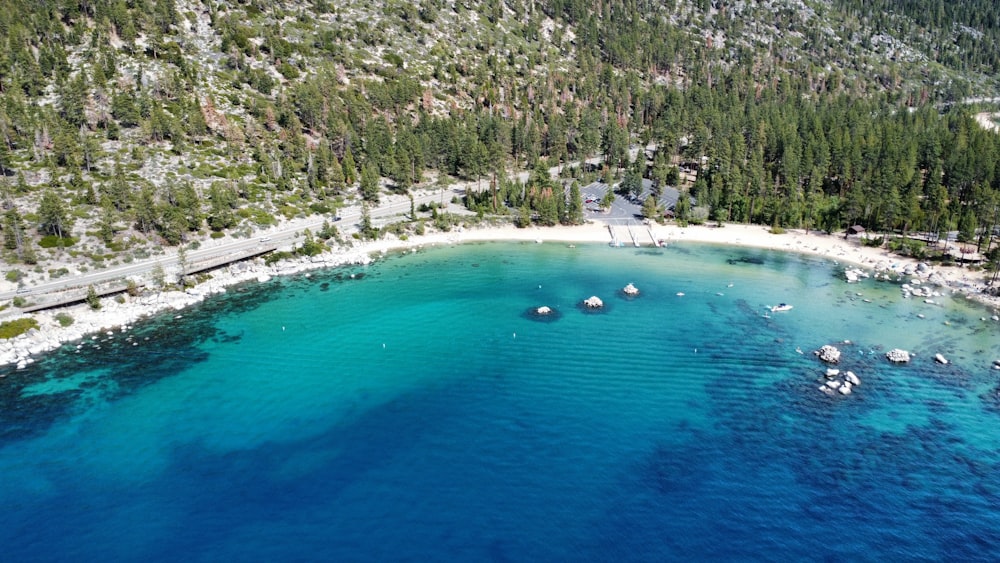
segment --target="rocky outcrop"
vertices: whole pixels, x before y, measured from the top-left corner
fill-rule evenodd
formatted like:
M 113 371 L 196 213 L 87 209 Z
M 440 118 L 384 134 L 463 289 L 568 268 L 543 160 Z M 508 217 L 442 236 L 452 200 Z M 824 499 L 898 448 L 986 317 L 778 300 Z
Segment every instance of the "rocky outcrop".
M 868 278 L 869 274 L 865 271 L 859 268 L 849 268 L 845 270 L 845 278 L 848 283 L 857 283 L 862 278 Z
M 546 306 L 541 306 L 536 309 L 535 312 L 538 315 L 548 315 L 552 313 L 552 309 L 550 307 Z
M 601 308 L 605 305 L 602 300 L 596 296 L 591 296 L 583 301 L 583 304 L 588 308 L 593 309 L 597 309 Z
M 825 373 L 826 380 L 819 388 L 819 390 L 833 397 L 837 393 L 844 395 L 848 395 L 852 394 L 854 388 L 860 385 L 860 379 L 851 371 L 842 372 L 838 369 L 828 368 Z
M 908 351 L 900 349 L 893 349 L 886 353 L 886 357 L 890 362 L 897 363 L 908 363 L 912 357 Z
M 630 296 L 636 296 L 639 294 L 639 290 L 631 283 L 627 284 L 622 290 L 625 295 Z
M 821 361 L 828 363 L 835 364 L 840 361 L 841 354 L 840 350 L 833 346 L 829 345 L 824 345 L 813 353 L 818 356 Z
M 941 353 L 937 353 L 936 355 L 935 353 L 935 361 L 940 364 L 945 365 L 949 364 L 949 360 L 946 359 Z

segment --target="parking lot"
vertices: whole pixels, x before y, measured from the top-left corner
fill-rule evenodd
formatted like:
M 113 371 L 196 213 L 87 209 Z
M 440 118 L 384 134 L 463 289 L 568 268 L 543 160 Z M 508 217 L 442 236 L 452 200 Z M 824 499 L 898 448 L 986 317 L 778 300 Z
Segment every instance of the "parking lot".
M 630 201 L 617 194 L 610 209 L 605 211 L 600 209 L 600 202 L 608 190 L 617 187 L 617 183 L 613 186 L 600 182 L 591 183 L 581 189 L 581 195 L 584 200 L 585 215 L 587 219 L 596 220 L 613 223 L 626 223 L 631 220 L 642 221 L 642 205 L 645 199 L 651 192 L 652 182 L 645 178 L 642 183 L 642 193 L 636 200 Z M 676 189 L 668 187 L 663 189 L 659 199 L 659 203 L 662 209 L 673 209 L 680 195 Z

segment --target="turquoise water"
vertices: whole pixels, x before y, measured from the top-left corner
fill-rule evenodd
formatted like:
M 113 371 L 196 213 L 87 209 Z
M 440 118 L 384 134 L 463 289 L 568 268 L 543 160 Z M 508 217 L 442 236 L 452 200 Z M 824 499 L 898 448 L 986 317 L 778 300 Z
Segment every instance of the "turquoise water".
M 344 560 L 411 560 L 918 559 L 996 560 L 1000 555 L 1000 403 L 992 360 L 1000 357 L 1000 328 L 983 309 L 944 297 L 938 306 L 901 298 L 898 286 L 882 282 L 844 283 L 840 267 L 829 260 L 758 250 L 677 244 L 665 249 L 616 249 L 595 245 L 489 243 L 438 248 L 393 257 L 371 265 L 242 286 L 189 310 L 152 319 L 130 331 L 75 343 L 0 381 L 0 542 L 6 560 Z M 810 351 L 848 339 L 841 368 L 855 370 L 863 382 L 850 397 L 829 397 L 817 391 L 824 368 Z M 890 366 L 881 355 L 895 346 L 918 353 L 910 365 Z M 596 314 L 577 305 L 592 294 L 608 305 Z M 538 319 L 529 310 L 544 304 L 557 309 L 554 318 Z M 631 281 L 643 292 L 634 299 L 619 293 Z M 767 313 L 766 305 L 793 303 L 791 312 Z M 938 351 L 953 361 L 948 367 L 932 362 Z

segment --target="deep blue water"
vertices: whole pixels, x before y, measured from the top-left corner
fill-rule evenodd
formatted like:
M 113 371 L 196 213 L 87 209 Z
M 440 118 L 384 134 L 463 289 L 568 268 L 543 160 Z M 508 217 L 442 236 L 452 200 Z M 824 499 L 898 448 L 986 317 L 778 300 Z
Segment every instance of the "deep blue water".
M 481 244 L 439 248 L 393 257 L 364 268 L 341 269 L 240 287 L 185 312 L 157 317 L 125 333 L 75 343 L 0 381 L 0 544 L 5 561 L 590 560 L 997 560 L 1000 556 L 1000 403 L 992 360 L 1000 357 L 1000 327 L 985 310 L 945 297 L 936 305 L 901 298 L 898 286 L 883 282 L 844 283 L 839 266 L 827 260 L 767 251 L 678 244 L 665 249 L 614 249 L 596 245 Z M 811 350 L 848 339 L 841 368 L 856 371 L 863 383 L 847 398 L 818 392 L 824 369 Z M 918 353 L 910 365 L 890 366 L 881 355 L 896 346 Z M 608 304 L 600 313 L 585 312 L 577 303 L 595 294 Z M 540 320 L 528 312 L 541 304 L 556 308 L 556 318 Z M 764 314 L 778 301 L 795 305 L 791 312 Z M 631 281 L 643 292 L 635 299 L 619 293 Z M 953 363 L 938 367 L 931 358 L 940 351 Z

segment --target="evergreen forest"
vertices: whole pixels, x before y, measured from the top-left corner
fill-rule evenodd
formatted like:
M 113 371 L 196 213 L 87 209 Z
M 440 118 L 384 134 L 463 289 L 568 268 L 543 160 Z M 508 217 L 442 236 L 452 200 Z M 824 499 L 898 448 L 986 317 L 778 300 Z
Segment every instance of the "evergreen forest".
M 813 0 L 734 3 L 706 0 L 379 0 L 375 2 L 308 0 L 0 0 L 0 196 L 4 261 L 56 273 L 65 261 L 95 267 L 147 257 L 159 247 L 185 245 L 206 237 L 246 237 L 281 218 L 335 214 L 337 208 L 461 180 L 475 183 L 464 203 L 481 217 L 500 216 L 524 225 L 580 222 L 579 184 L 601 178 L 630 188 L 646 178 L 655 192 L 671 187 L 689 196 L 673 211 L 678 222 L 728 221 L 839 232 L 852 225 L 891 235 L 922 233 L 933 240 L 949 231 L 983 251 L 990 250 L 1000 211 L 1000 136 L 976 115 L 996 112 L 1000 86 L 1000 8 L 993 1 Z M 604 158 L 596 169 L 575 165 L 596 155 Z M 555 167 L 566 182 L 549 177 Z M 514 180 L 525 169 L 528 181 Z

